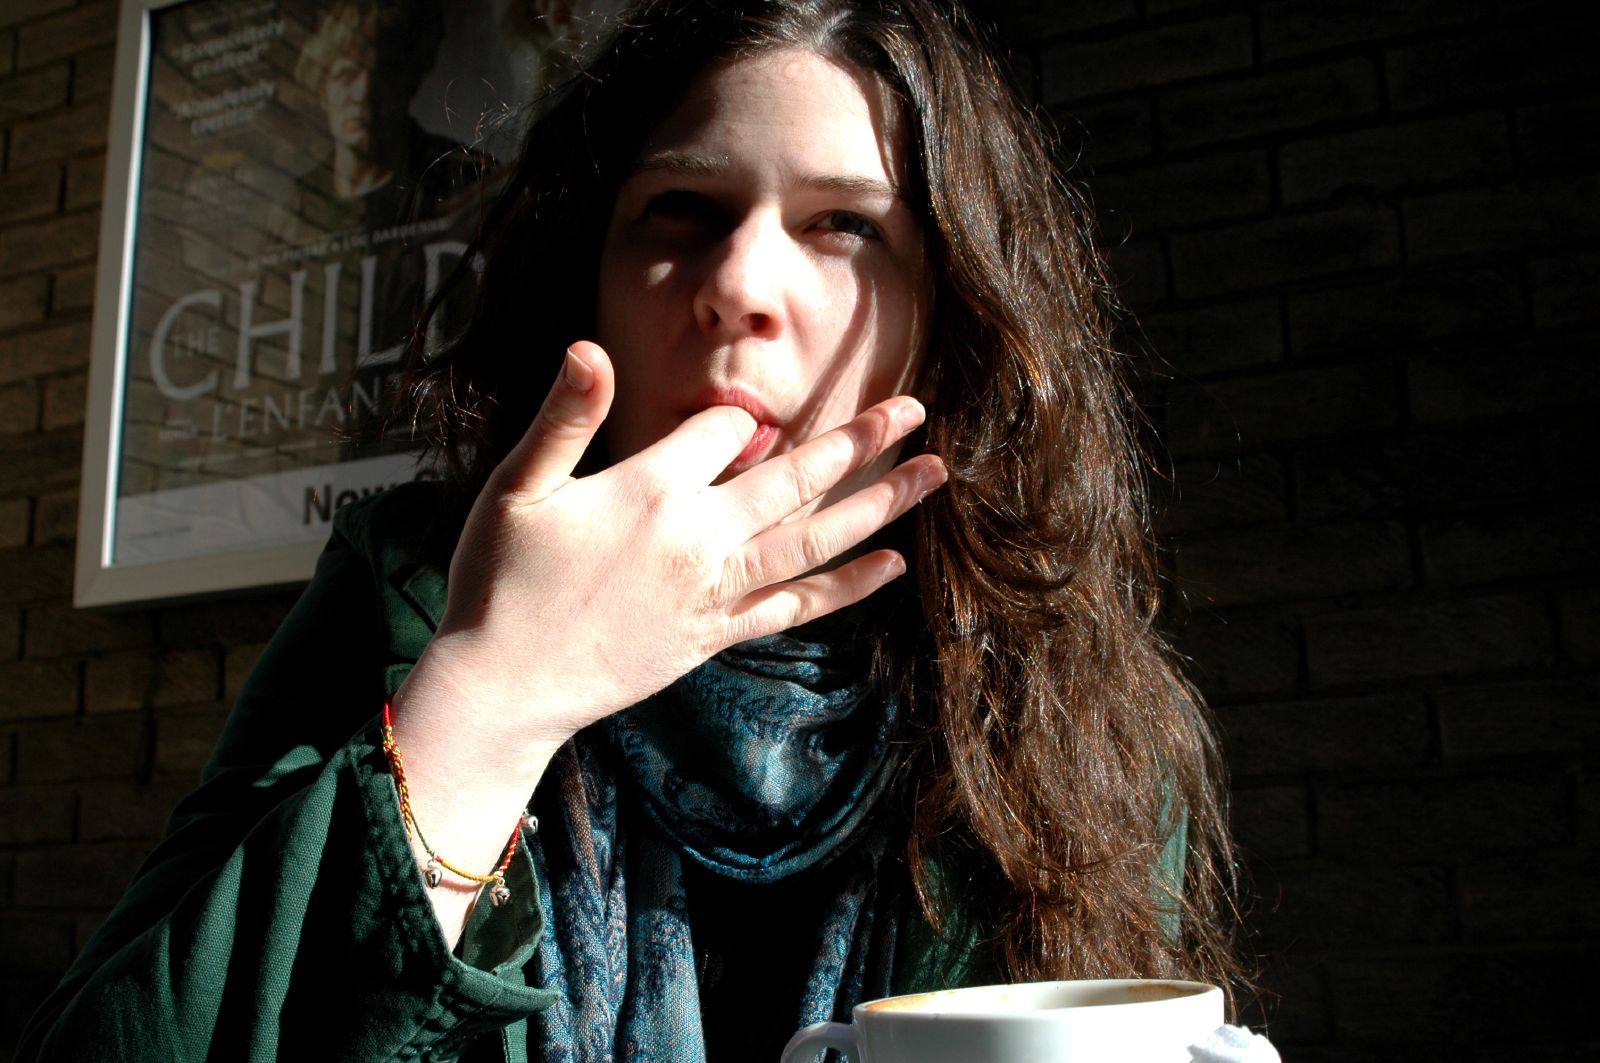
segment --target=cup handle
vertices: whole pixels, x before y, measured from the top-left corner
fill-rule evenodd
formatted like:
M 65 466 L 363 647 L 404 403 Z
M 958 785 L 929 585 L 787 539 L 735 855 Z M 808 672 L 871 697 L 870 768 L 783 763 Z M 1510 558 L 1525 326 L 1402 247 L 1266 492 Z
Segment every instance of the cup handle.
M 793 1036 L 783 1050 L 781 1063 L 809 1063 L 819 1051 L 829 1048 L 845 1053 L 855 1063 L 861 1063 L 855 1030 L 849 1023 L 823 1022 L 802 1029 Z

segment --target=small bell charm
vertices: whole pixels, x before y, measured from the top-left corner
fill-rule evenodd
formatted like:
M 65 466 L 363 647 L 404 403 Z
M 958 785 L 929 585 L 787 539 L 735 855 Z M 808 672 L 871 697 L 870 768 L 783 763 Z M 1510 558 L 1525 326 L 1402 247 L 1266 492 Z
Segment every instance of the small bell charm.
M 537 816 L 531 812 L 527 812 L 524 817 L 523 823 L 526 830 L 530 833 L 536 834 L 539 826 L 539 821 Z
M 424 870 L 424 876 L 426 884 L 430 889 L 436 888 L 441 884 L 443 877 L 443 870 L 435 859 L 430 859 Z
M 490 899 L 493 906 L 498 908 L 506 904 L 510 898 L 510 889 L 502 882 L 498 882 L 490 889 Z

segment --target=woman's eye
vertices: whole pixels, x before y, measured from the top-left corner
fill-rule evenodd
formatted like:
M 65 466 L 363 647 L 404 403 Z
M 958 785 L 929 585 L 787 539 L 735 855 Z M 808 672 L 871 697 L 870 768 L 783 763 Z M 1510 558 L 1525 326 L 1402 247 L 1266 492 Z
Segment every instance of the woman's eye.
M 818 224 L 825 230 L 872 240 L 879 240 L 883 237 L 877 226 L 861 215 L 846 211 L 833 211 L 825 215 Z

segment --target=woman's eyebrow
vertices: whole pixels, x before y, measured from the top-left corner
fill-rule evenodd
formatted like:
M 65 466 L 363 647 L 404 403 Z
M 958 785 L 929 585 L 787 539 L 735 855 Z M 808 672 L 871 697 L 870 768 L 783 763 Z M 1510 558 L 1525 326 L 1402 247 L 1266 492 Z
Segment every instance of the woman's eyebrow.
M 662 172 L 686 176 L 719 176 L 726 172 L 728 161 L 725 156 L 712 156 L 674 150 L 662 150 L 645 155 L 633 166 L 633 173 Z
M 728 172 L 728 160 L 726 156 L 715 156 L 677 150 L 663 150 L 644 155 L 633 168 L 633 174 L 652 172 L 692 177 L 720 177 Z M 801 176 L 796 183 L 804 187 L 823 191 L 869 197 L 903 198 L 895 186 L 883 179 L 859 175 L 839 174 L 812 174 Z
M 822 190 L 866 197 L 881 197 L 901 199 L 901 194 L 895 186 L 882 179 L 855 175 L 836 175 L 820 174 L 803 177 L 799 183 L 805 186 Z

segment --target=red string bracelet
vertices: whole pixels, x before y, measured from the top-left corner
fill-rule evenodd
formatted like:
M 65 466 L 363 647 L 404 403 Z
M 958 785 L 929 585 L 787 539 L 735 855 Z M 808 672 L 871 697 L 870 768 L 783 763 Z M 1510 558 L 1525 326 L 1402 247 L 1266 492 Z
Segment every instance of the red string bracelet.
M 478 875 L 460 868 L 439 855 L 426 840 L 414 815 L 404 771 L 403 757 L 393 737 L 391 704 L 386 701 L 383 708 L 383 747 L 398 794 L 400 812 L 409 837 L 414 831 L 429 860 L 423 871 L 426 884 L 431 890 L 441 884 L 445 870 L 469 881 L 490 886 L 490 900 L 496 908 L 509 901 L 510 891 L 505 882 L 505 875 L 515 854 L 520 834 L 521 822 L 512 832 L 502 860 L 496 869 L 487 875 Z

